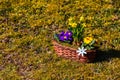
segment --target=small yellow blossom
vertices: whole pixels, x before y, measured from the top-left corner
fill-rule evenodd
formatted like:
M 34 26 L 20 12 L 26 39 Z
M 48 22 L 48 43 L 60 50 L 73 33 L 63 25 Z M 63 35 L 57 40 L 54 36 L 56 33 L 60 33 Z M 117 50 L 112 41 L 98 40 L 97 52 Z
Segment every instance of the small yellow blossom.
M 87 44 L 91 43 L 93 40 L 93 38 L 91 37 L 85 37 L 84 39 L 84 43 Z
M 80 21 L 83 21 L 84 19 L 84 17 L 82 15 L 80 18 Z
M 86 27 L 86 24 L 84 23 L 81 25 L 84 27 Z
M 102 25 L 107 26 L 108 26 L 112 23 L 109 22 L 107 22 Z
M 77 23 L 73 22 L 72 24 L 72 22 L 68 24 L 72 27 L 76 27 L 77 25 Z
M 71 17 L 67 20 L 70 22 L 71 22 L 75 19 L 72 17 Z
M 112 0 L 105 0 L 105 2 L 112 2 Z
M 86 19 L 91 20 L 92 20 L 93 17 L 90 16 Z
M 77 23 L 75 22 L 73 17 L 70 17 L 68 20 L 68 25 L 70 25 L 72 27 L 76 27 L 77 25 Z

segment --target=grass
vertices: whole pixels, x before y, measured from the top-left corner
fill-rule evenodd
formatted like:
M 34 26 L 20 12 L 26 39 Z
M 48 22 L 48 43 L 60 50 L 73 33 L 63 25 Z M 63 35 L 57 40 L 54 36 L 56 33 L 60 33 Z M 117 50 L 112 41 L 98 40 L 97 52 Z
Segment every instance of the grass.
M 120 4 L 119 0 L 38 0 L 40 1 L 34 0 L 28 0 L 24 1 L 20 0 L 1 0 L 0 3 L 0 80 L 119 80 L 120 78 L 120 70 L 119 72 L 120 66 L 120 13 L 120 7 L 119 9 Z M 88 28 L 85 32 L 87 34 L 93 34 L 97 38 L 100 43 L 99 51 L 98 52 L 94 63 L 90 63 L 84 64 L 69 60 L 64 59 L 57 56 L 54 51 L 52 46 L 51 41 L 53 38 L 53 33 L 56 31 L 63 29 L 67 29 L 66 21 L 70 16 L 74 16 L 78 19 L 82 14 L 85 18 L 85 21 Z

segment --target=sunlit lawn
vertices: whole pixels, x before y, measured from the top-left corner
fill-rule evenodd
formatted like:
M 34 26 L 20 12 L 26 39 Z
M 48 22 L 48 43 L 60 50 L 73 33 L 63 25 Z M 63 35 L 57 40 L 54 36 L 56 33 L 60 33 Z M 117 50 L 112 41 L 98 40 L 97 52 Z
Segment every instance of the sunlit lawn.
M 40 1 L 34 0 L 23 1 L 19 0 L 1 0 L 0 3 L 0 80 L 120 80 L 120 10 L 119 5 L 120 7 L 120 1 L 118 0 L 107 0 L 103 1 L 99 0 L 38 0 Z M 100 45 L 94 62 L 92 63 L 87 63 L 85 64 L 58 57 L 55 53 L 51 42 L 52 41 L 54 32 L 63 29 L 67 29 L 66 21 L 70 16 L 74 16 L 78 18 L 83 15 L 85 17 L 85 21 L 88 28 L 85 32 L 87 34 L 92 34 L 97 38 Z

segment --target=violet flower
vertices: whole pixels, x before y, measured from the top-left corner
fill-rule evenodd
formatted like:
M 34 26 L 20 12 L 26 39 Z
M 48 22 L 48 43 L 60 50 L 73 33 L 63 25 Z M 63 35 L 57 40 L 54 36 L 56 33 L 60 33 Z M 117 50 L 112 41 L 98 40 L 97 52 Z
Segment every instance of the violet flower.
M 73 40 L 72 36 L 71 38 L 70 36 L 69 41 L 72 42 Z
M 62 41 L 68 40 L 68 36 L 64 35 L 60 36 L 59 35 L 59 39 Z
M 69 29 L 65 34 L 67 36 L 72 37 L 72 33 Z
M 73 40 L 72 36 L 72 32 L 70 31 L 66 31 L 68 32 L 61 31 L 59 35 L 58 33 L 58 37 L 60 41 L 68 41 L 72 42 Z
M 64 30 L 63 32 L 62 30 L 59 35 L 62 36 L 65 34 Z

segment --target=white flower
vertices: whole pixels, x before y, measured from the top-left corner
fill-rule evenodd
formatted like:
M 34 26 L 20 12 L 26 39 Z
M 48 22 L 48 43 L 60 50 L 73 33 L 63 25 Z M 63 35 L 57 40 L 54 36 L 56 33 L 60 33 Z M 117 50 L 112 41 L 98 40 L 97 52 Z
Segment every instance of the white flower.
M 79 56 L 80 55 L 85 56 L 83 55 L 88 53 L 86 51 L 87 49 L 86 50 L 83 46 L 82 48 L 78 48 L 77 52 Z

